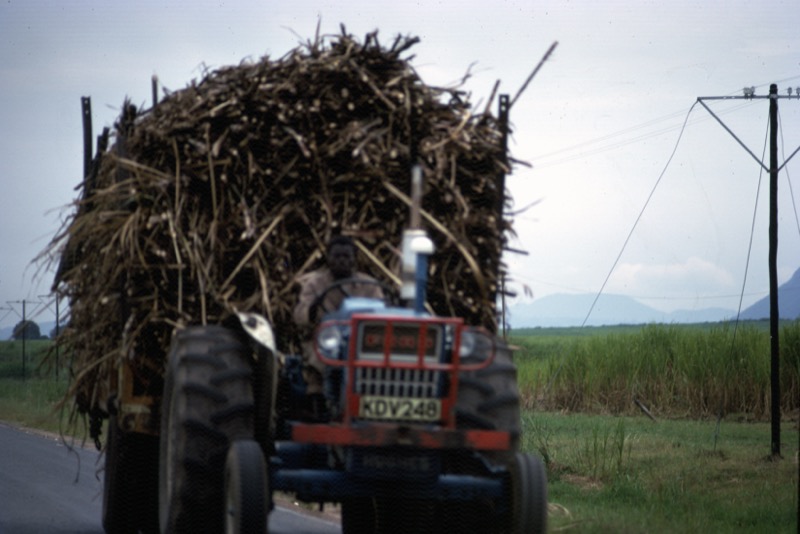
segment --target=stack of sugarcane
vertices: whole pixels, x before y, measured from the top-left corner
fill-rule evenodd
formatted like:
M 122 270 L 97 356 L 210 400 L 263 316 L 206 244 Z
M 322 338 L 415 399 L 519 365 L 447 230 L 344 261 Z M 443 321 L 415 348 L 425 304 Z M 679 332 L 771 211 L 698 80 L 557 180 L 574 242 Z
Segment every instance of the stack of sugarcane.
M 259 311 L 271 320 L 281 349 L 295 351 L 299 334 L 291 319 L 299 276 L 323 264 L 325 243 L 333 234 L 351 235 L 359 248 L 360 269 L 393 286 L 399 282 L 399 242 L 409 214 L 411 164 L 421 164 L 425 181 L 422 220 L 437 248 L 430 260 L 428 306 L 436 314 L 463 317 L 467 323 L 496 328 L 495 299 L 503 266 L 500 258 L 509 224 L 502 219 L 502 176 L 509 171 L 499 120 L 486 110 L 475 113 L 461 91 L 426 86 L 403 56 L 417 39 L 400 36 L 387 48 L 372 33 L 361 42 L 343 31 L 341 35 L 308 43 L 277 60 L 267 59 L 212 71 L 183 90 L 167 94 L 153 109 L 142 112 L 126 104 L 111 149 L 98 155 L 98 164 L 74 215 L 54 242 L 64 257 L 57 283 L 60 292 L 70 299 L 71 320 L 61 339 L 74 353 L 73 369 L 79 372 L 74 389 L 92 402 L 98 401 L 97 383 L 119 364 L 121 358 L 150 359 L 148 366 L 160 369 L 174 329 L 191 324 L 224 322 L 236 310 Z

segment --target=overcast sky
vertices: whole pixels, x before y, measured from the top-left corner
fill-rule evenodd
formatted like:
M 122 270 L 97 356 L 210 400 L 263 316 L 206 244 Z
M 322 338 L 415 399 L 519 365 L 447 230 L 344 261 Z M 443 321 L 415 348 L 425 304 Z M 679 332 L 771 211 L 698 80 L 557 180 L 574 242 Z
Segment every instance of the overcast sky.
M 538 202 L 515 220 L 515 248 L 528 250 L 529 256 L 510 256 L 511 275 L 537 298 L 553 293 L 598 292 L 611 271 L 604 292 L 629 295 L 659 309 L 724 307 L 736 310 L 745 278 L 751 230 L 755 219 L 751 258 L 744 295 L 745 306 L 768 294 L 768 174 L 700 104 L 693 106 L 699 96 L 741 96 L 743 86 L 755 86 L 757 95 L 767 95 L 770 83 L 778 83 L 780 95 L 800 86 L 800 4 L 797 0 L 659 1 L 327 1 L 128 1 L 5 0 L 0 6 L 0 180 L 0 328 L 19 322 L 23 300 L 30 301 L 26 311 L 38 321 L 52 321 L 54 308 L 48 296 L 52 275 L 30 263 L 47 245 L 68 212 L 82 174 L 81 95 L 92 96 L 94 133 L 113 124 L 124 97 L 149 107 L 151 75 L 157 75 L 163 86 L 174 91 L 201 77 L 205 67 L 214 68 L 268 55 L 276 58 L 313 36 L 319 21 L 323 33 L 337 33 L 341 22 L 358 37 L 376 29 L 387 44 L 398 33 L 420 36 L 413 65 L 428 84 L 453 84 L 473 65 L 468 88 L 474 103 L 485 102 L 496 79 L 512 98 L 552 43 L 559 41 L 554 53 L 512 108 L 512 155 L 531 163 L 533 168 L 517 167 L 508 182 L 517 209 Z M 779 174 L 779 282 L 785 282 L 800 265 L 800 231 L 794 206 L 800 204 L 799 155 Z M 759 159 L 767 142 L 768 100 L 725 100 L 706 103 Z M 780 99 L 779 161 L 800 146 L 800 99 Z

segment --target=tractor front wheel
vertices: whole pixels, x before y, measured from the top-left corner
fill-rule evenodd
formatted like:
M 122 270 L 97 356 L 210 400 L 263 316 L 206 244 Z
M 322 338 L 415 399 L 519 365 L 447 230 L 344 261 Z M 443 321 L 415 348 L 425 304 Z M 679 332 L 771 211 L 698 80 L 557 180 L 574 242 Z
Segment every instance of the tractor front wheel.
M 517 453 L 509 466 L 510 476 L 511 530 L 511 534 L 537 534 L 546 532 L 548 507 L 547 506 L 547 480 L 545 466 L 538 457 L 524 453 Z
M 228 453 L 225 468 L 225 534 L 267 534 L 268 499 L 269 493 L 265 459 L 260 445 L 252 440 L 238 440 L 233 442 Z

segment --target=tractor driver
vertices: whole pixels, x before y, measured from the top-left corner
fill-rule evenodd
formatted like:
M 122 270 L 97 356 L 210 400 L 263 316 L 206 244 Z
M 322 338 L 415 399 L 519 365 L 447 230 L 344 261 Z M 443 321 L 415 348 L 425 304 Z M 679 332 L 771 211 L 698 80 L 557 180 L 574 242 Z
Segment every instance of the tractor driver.
M 299 326 L 308 328 L 316 324 L 325 313 L 337 310 L 346 296 L 357 297 L 384 298 L 383 292 L 375 279 L 364 273 L 356 271 L 356 246 L 349 237 L 340 235 L 332 238 L 327 245 L 326 256 L 326 266 L 306 274 L 299 279 L 300 293 L 293 311 L 293 318 Z M 303 374 L 307 385 L 307 396 L 318 394 L 321 398 L 324 366 L 318 359 L 310 341 L 305 343 L 303 348 L 304 370 Z M 347 279 L 354 280 L 335 287 L 330 287 Z M 360 283 L 356 280 L 363 280 L 367 283 Z

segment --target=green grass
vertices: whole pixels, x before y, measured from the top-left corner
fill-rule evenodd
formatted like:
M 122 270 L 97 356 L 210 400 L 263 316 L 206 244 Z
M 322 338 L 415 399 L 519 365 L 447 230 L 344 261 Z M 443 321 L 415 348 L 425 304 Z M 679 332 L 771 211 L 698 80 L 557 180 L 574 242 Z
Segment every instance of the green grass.
M 29 379 L 24 382 L 14 379 L 0 378 L 0 420 L 17 424 L 22 426 L 57 432 L 61 429 L 60 419 L 60 410 L 56 409 L 57 404 L 63 397 L 68 384 L 66 379 L 57 381 L 49 379 Z
M 580 414 L 535 413 L 528 411 L 524 416 L 523 448 L 544 456 L 548 469 L 551 531 L 591 533 L 619 532 L 638 533 L 669 532 L 759 532 L 797 532 L 797 427 L 791 423 L 784 424 L 782 430 L 782 460 L 770 461 L 770 429 L 768 424 L 722 421 L 718 428 L 716 421 L 665 420 L 654 422 L 644 417 L 603 416 Z
M 523 448 L 541 455 L 548 466 L 552 531 L 600 533 L 703 532 L 797 532 L 798 444 L 797 418 L 800 411 L 800 322 L 781 324 L 782 460 L 770 461 L 770 351 L 768 322 L 754 322 L 735 327 L 724 324 L 624 326 L 596 328 L 515 330 L 512 339 L 520 386 L 525 404 Z M 633 398 L 638 399 L 658 417 L 656 423 L 643 415 Z
M 0 420 L 27 427 L 57 432 L 70 426 L 62 424 L 61 410 L 57 409 L 59 402 L 63 399 L 69 385 L 68 373 L 67 369 L 60 369 L 57 379 L 55 369 L 43 365 L 46 354 L 53 342 L 45 340 L 26 341 L 24 359 L 22 341 L 0 341 Z
M 11 378 L 24 379 L 48 373 L 39 367 L 52 343 L 48 340 L 29 340 L 24 343 L 20 340 L 13 341 L 0 341 L 0 378 Z

